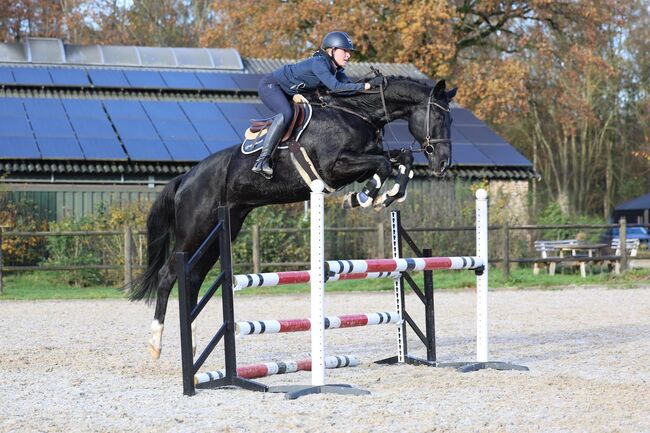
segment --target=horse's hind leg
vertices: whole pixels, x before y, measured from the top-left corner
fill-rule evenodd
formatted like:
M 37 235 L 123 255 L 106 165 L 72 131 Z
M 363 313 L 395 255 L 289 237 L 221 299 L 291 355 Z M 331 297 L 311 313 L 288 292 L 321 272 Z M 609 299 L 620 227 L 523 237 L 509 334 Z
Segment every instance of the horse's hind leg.
M 147 347 L 150 354 L 153 359 L 159 359 L 162 346 L 162 335 L 169 296 L 175 280 L 176 280 L 176 275 L 175 271 L 172 267 L 172 261 L 174 258 L 173 255 L 159 271 L 159 280 L 154 317 L 151 327 L 152 335 Z
M 151 329 L 152 335 L 147 348 L 152 358 L 157 360 L 160 356 L 162 347 L 162 337 L 167 307 L 170 294 L 176 278 L 176 273 L 171 267 L 171 261 L 174 257 L 160 270 L 160 275 L 154 319 L 151 325 Z M 190 277 L 190 304 L 192 308 L 197 304 L 200 287 L 204 279 L 212 264 L 205 265 L 206 261 L 202 260 Z M 191 324 L 192 334 L 192 339 L 193 353 L 196 349 L 196 326 L 194 322 Z M 218 257 L 218 250 L 211 255 Z M 208 261 L 212 259 L 208 258 Z

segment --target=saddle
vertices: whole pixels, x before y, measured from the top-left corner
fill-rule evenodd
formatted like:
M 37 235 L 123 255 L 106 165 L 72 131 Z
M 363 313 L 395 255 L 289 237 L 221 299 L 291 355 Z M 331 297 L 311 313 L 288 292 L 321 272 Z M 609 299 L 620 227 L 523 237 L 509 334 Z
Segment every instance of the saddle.
M 298 141 L 302 133 L 306 128 L 311 118 L 312 112 L 312 108 L 307 99 L 298 94 L 293 96 L 293 116 L 292 120 L 280 141 L 279 149 L 287 149 L 287 145 L 282 146 L 283 143 L 294 137 L 294 141 Z M 244 140 L 241 146 L 242 153 L 249 154 L 259 151 L 263 145 L 264 139 L 269 127 L 273 121 L 273 117 L 264 119 L 250 119 L 250 125 L 244 134 Z

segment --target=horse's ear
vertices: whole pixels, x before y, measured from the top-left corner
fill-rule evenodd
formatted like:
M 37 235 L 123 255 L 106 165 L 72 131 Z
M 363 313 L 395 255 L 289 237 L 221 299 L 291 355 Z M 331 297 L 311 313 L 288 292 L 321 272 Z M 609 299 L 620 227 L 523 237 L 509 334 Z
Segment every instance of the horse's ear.
M 447 92 L 447 99 L 450 101 L 454 98 L 457 93 L 458 88 L 456 87 L 454 87 L 454 88 Z
M 436 99 L 440 99 L 444 94 L 444 92 L 446 88 L 446 83 L 444 79 L 439 81 L 438 81 L 435 86 L 433 91 L 433 95 Z

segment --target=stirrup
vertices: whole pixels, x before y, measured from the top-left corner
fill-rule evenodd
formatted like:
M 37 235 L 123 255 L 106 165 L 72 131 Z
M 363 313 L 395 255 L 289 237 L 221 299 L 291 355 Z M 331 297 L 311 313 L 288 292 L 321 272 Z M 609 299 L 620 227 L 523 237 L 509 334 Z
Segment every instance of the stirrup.
M 252 171 L 257 174 L 259 174 L 266 178 L 268 180 L 272 179 L 273 175 L 273 168 L 269 165 L 268 160 L 266 161 L 256 162 L 251 170 Z M 265 163 L 268 168 L 264 167 Z

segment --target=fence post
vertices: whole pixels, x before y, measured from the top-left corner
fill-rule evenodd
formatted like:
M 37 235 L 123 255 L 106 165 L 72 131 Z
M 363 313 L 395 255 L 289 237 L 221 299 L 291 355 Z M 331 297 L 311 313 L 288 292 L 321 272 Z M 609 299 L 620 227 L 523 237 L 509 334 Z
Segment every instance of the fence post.
M 385 258 L 384 235 L 384 224 L 381 222 L 377 224 L 377 257 L 380 258 Z
M 132 247 L 133 243 L 131 227 L 127 225 L 124 225 L 124 286 L 126 290 L 131 290 L 132 278 Z
M 3 236 L 3 229 L 1 225 L 0 228 L 0 295 L 4 294 L 3 293 L 3 258 L 2 254 Z
M 505 221 L 502 228 L 503 230 L 503 255 L 502 253 L 503 261 L 503 267 L 504 279 L 508 280 L 510 269 L 510 261 L 509 252 L 510 246 L 509 229 L 509 225 L 507 221 Z
M 259 225 L 255 224 L 252 227 L 252 251 L 253 273 L 260 273 L 260 258 L 259 254 L 260 242 L 260 234 Z
M 628 264 L 626 242 L 627 238 L 626 233 L 626 220 L 624 216 L 619 219 L 619 234 L 620 256 L 621 256 L 620 260 L 620 264 L 621 272 L 626 272 Z

